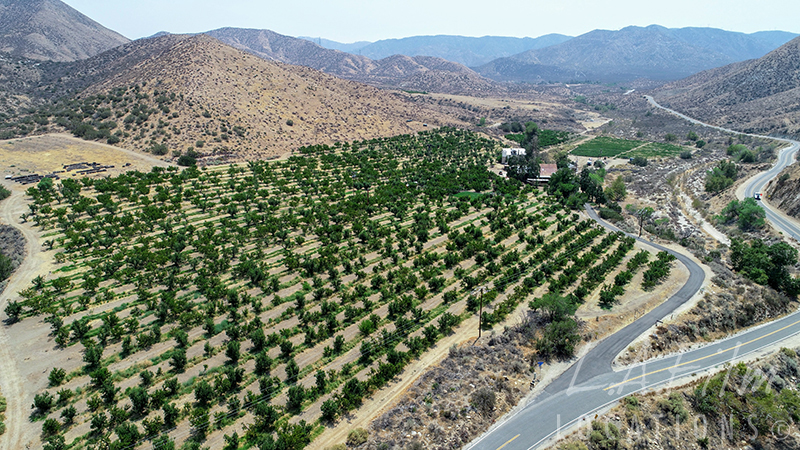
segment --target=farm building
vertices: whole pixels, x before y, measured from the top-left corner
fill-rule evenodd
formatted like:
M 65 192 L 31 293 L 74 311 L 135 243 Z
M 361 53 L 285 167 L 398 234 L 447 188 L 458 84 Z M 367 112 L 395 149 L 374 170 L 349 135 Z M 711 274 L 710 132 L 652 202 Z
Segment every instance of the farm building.
M 502 157 L 501 161 L 503 165 L 507 164 L 508 158 L 515 156 L 526 156 L 526 150 L 522 148 L 503 148 L 502 151 Z

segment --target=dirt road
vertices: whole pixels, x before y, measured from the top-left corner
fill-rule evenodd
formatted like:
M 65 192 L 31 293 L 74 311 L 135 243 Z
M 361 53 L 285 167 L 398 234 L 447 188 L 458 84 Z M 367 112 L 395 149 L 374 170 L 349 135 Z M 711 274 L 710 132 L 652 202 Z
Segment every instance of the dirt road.
M 6 432 L 0 438 L 0 449 L 16 450 L 26 448 L 26 442 L 31 435 L 35 436 L 38 432 L 31 432 L 32 428 L 38 429 L 38 425 L 31 425 L 28 419 L 33 392 L 28 392 L 24 380 L 19 371 L 17 357 L 13 355 L 8 336 L 9 328 L 4 322 L 0 327 L 0 390 L 8 403 L 6 414 Z M 27 211 L 23 198 L 23 189 L 18 185 L 14 186 L 9 183 L 3 184 L 13 192 L 11 196 L 0 203 L 0 222 L 13 226 L 22 232 L 26 240 L 26 253 L 24 261 L 12 275 L 6 288 L 0 298 L 0 319 L 5 320 L 7 317 L 4 311 L 9 301 L 17 297 L 17 292 L 28 287 L 34 277 L 40 274 L 46 274 L 52 267 L 50 259 L 42 253 L 39 237 L 29 224 L 20 224 L 19 216 Z

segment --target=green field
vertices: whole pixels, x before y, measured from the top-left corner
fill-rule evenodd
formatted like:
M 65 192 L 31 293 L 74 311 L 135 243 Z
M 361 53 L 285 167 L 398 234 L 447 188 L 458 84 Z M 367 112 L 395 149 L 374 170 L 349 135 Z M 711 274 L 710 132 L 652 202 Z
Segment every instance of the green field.
M 643 141 L 639 141 L 604 137 L 598 137 L 588 142 L 581 144 L 570 153 L 577 156 L 598 157 L 614 157 L 647 143 Z
M 662 143 L 649 143 L 642 147 L 620 154 L 619 157 L 634 157 L 638 156 L 647 158 L 654 157 L 673 157 L 677 156 L 687 148 L 677 145 Z

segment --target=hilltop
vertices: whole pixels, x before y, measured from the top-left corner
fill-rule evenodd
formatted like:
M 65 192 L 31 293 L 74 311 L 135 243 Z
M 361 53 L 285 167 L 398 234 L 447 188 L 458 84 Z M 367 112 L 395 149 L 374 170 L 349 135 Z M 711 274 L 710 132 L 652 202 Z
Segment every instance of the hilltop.
M 65 126 L 79 136 L 91 139 L 108 139 L 109 143 L 159 154 L 185 152 L 191 148 L 206 156 L 233 159 L 250 159 L 281 155 L 299 146 L 387 136 L 423 130 L 423 123 L 433 125 L 461 125 L 459 121 L 424 105 L 408 94 L 387 92 L 355 82 L 342 80 L 309 68 L 267 61 L 223 44 L 209 36 L 167 35 L 131 43 L 65 69 L 71 76 L 63 76 L 60 83 L 82 89 L 77 99 L 62 103 L 36 115 L 47 117 L 49 122 Z
M 765 134 L 796 135 L 800 129 L 800 113 L 796 110 L 797 99 L 800 95 L 800 37 L 795 39 L 759 59 L 730 65 L 700 73 L 680 81 L 663 86 L 654 94 L 658 101 L 693 117 L 716 124 L 736 128 L 743 131 Z
M 106 28 L 62 2 L 58 0 L 0 0 L 0 52 L 10 53 L 15 56 L 36 60 L 63 61 L 74 61 L 90 57 L 112 48 L 130 42 L 126 37 Z

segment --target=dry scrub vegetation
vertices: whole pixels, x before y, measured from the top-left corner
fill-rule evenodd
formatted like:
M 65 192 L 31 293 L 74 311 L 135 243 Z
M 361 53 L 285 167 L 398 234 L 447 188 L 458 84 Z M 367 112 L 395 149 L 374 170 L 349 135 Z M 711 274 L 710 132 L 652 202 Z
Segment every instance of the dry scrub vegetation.
M 482 345 L 466 345 L 451 348 L 447 358 L 420 377 L 406 393 L 401 401 L 370 424 L 369 439 L 363 449 L 395 449 L 414 448 L 415 444 L 427 449 L 447 449 L 460 448 L 489 427 L 493 422 L 511 409 L 527 394 L 532 371 L 529 356 L 533 353 L 529 338 L 521 330 L 515 329 L 489 339 Z
M 610 412 L 585 425 L 556 447 L 560 450 L 626 450 L 655 448 L 664 449 L 791 449 L 799 446 L 797 424 L 800 419 L 800 397 L 797 393 L 800 361 L 795 350 L 783 348 L 779 353 L 757 363 L 729 365 L 721 373 L 701 379 L 686 386 L 666 392 L 633 395 L 626 398 Z

